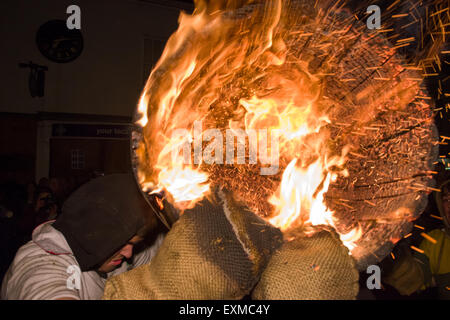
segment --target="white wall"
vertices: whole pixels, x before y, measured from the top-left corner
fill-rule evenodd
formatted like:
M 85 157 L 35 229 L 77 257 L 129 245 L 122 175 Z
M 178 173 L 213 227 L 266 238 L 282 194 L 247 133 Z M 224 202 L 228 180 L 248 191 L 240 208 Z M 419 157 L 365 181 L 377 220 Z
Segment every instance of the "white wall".
M 0 52 L 0 74 L 3 78 L 0 88 L 0 112 L 34 113 L 39 111 L 114 115 L 121 116 L 132 116 L 142 88 L 143 60 L 143 37 L 168 38 L 176 29 L 180 9 L 132 0 L 1 0 L 0 8 L 1 14 L 0 37 L 2 44 Z M 35 41 L 36 32 L 41 25 L 49 20 L 67 18 L 66 9 L 71 3 L 81 7 L 81 29 L 84 39 L 84 50 L 81 56 L 72 62 L 61 64 L 54 63 L 46 59 L 38 50 Z M 49 70 L 46 75 L 45 98 L 31 98 L 28 89 L 28 79 L 29 69 L 20 69 L 17 63 L 31 61 L 35 63 L 48 66 Z

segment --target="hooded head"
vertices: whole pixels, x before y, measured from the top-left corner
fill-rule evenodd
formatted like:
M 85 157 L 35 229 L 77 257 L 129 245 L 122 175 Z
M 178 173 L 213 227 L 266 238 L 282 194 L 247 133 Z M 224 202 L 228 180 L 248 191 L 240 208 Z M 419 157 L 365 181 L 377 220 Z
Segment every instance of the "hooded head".
M 447 233 L 450 235 L 450 180 L 448 180 L 441 184 L 440 188 L 441 192 L 436 192 L 435 195 L 436 203 L 440 213 L 441 217 L 443 218 L 444 224 L 446 228 Z
M 81 271 L 86 271 L 96 269 L 130 241 L 135 236 L 143 230 L 155 226 L 157 219 L 138 188 L 134 178 L 131 174 L 115 174 L 95 179 L 82 186 L 69 197 L 64 203 L 61 214 L 52 226 L 63 234 L 80 266 Z

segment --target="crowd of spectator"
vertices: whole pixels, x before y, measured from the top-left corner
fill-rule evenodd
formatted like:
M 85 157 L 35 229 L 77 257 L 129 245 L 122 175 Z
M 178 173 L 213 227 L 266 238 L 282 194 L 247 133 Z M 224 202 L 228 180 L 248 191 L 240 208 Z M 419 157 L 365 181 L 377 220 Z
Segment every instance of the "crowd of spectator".
M 1 280 L 19 247 L 28 242 L 35 227 L 46 221 L 55 219 L 59 214 L 64 201 L 81 183 L 77 179 L 57 178 L 47 178 L 43 177 L 37 183 L 31 182 L 26 185 L 21 185 L 14 182 L 7 182 L 0 185 L 0 278 Z

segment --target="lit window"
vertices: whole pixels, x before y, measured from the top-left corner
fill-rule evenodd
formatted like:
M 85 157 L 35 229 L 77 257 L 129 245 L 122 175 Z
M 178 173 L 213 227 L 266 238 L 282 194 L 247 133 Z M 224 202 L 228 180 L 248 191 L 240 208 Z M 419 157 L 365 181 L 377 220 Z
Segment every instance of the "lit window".
M 79 169 L 84 169 L 85 167 L 85 156 L 84 151 L 77 149 L 73 150 L 71 150 L 71 168 L 76 170 Z

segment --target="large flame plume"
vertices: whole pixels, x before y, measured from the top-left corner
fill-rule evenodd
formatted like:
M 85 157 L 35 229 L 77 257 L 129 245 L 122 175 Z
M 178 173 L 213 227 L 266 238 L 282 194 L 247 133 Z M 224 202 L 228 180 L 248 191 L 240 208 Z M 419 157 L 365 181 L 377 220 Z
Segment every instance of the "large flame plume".
M 272 224 L 284 230 L 305 225 L 327 225 L 335 228 L 345 245 L 352 251 L 362 234 L 361 226 L 356 222 L 343 228 L 324 197 L 331 186 L 340 178 L 349 178 L 348 162 L 363 158 L 360 137 L 369 132 L 376 134 L 382 125 L 375 122 L 381 109 L 401 111 L 419 95 L 421 77 L 411 66 L 385 65 L 395 74 L 387 86 L 385 81 L 374 79 L 366 89 L 357 91 L 352 99 L 346 97 L 347 84 L 361 81 L 352 77 L 353 70 L 339 70 L 343 51 L 348 41 L 362 41 L 373 38 L 373 34 L 364 35 L 350 31 L 356 19 L 346 13 L 338 20 L 329 13 L 339 9 L 338 3 L 325 1 L 323 5 L 307 6 L 304 1 L 274 1 L 196 1 L 196 8 L 192 16 L 182 12 L 179 19 L 179 28 L 170 38 L 158 63 L 151 74 L 139 102 L 137 123 L 142 127 L 143 144 L 135 151 L 142 164 L 137 172 L 139 180 L 145 190 L 154 191 L 165 190 L 175 206 L 181 210 L 191 208 L 211 191 L 212 185 L 221 184 L 222 176 L 241 182 L 243 187 L 252 178 L 255 189 L 264 188 L 263 192 L 252 191 L 247 185 L 236 191 L 236 195 Z M 221 144 L 225 150 L 225 141 L 217 141 L 217 135 L 209 136 L 204 132 L 214 128 L 220 130 L 225 138 L 227 129 L 234 133 L 245 132 L 245 139 L 237 140 L 236 148 L 245 147 L 245 158 L 237 156 L 233 165 L 206 161 L 204 155 L 209 154 L 218 161 L 217 149 L 211 147 Z M 269 139 L 276 134 L 277 139 L 278 169 L 272 176 L 260 177 L 255 169 L 267 166 L 276 146 Z M 381 59 L 396 55 L 396 48 L 385 46 Z M 337 88 L 342 85 L 342 91 L 331 95 L 327 88 L 330 83 Z M 179 150 L 185 150 L 189 145 L 190 157 Z M 425 101 L 420 101 L 422 110 L 428 107 Z M 195 124 L 200 122 L 202 127 L 200 132 Z M 311 47 L 316 52 L 315 56 L 310 55 Z M 383 79 L 382 70 L 375 69 Z M 249 156 L 254 150 L 257 158 Z

